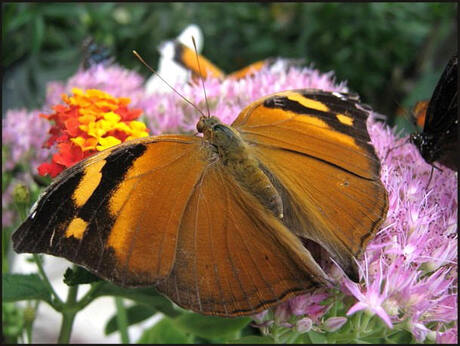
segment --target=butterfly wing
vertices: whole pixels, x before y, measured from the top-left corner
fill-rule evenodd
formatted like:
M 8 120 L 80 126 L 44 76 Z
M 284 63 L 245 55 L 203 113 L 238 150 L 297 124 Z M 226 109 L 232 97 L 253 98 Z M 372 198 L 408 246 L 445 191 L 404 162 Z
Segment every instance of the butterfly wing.
M 255 73 L 265 67 L 270 65 L 272 63 L 272 59 L 265 59 L 253 63 L 239 70 L 233 72 L 228 75 L 227 77 L 231 79 L 237 79 L 237 80 L 251 75 Z
M 244 109 L 232 125 L 238 130 L 243 138 L 252 145 L 253 151 L 261 166 L 281 194 L 284 207 L 283 223 L 299 237 L 312 240 L 320 245 L 336 260 L 350 277 L 357 279 L 357 273 L 354 257 L 359 257 L 366 244 L 381 224 L 386 214 L 388 204 L 386 191 L 379 179 L 380 165 L 370 141 L 366 123 L 369 112 L 366 106 L 359 104 L 357 97 L 345 94 L 324 92 L 316 90 L 298 90 L 278 93 L 259 100 Z
M 15 252 L 40 252 L 63 257 L 90 270 L 100 276 L 123 286 L 134 286 L 151 284 L 168 275 L 171 270 L 175 257 L 178 231 L 184 211 L 193 189 L 199 180 L 206 164 L 200 155 L 201 139 L 190 136 L 170 136 L 147 138 L 125 143 L 94 155 L 63 172 L 44 193 L 26 220 L 12 236 Z
M 457 117 L 458 102 L 457 99 L 457 73 L 458 57 L 454 55 L 449 61 L 438 82 L 428 105 L 426 119 L 424 127 L 424 132 L 438 134 L 443 133 L 452 126 L 452 124 Z
M 304 63 L 304 59 L 282 58 L 273 58 L 273 57 L 257 61 L 243 68 L 233 72 L 227 75 L 227 78 L 236 80 L 250 76 L 254 74 L 264 68 L 269 68 L 271 72 L 287 71 L 290 68 L 294 66 L 300 66 Z
M 224 72 L 212 63 L 206 58 L 199 54 L 197 55 L 194 50 L 190 49 L 189 47 L 178 41 L 173 41 L 174 52 L 173 59 L 174 61 L 193 73 L 194 76 L 200 76 L 200 75 L 204 78 L 210 77 L 219 78 L 224 78 Z M 197 60 L 199 60 L 199 66 L 197 61 Z
M 415 142 L 423 158 L 429 163 L 437 161 L 452 169 L 457 170 L 457 161 L 458 156 L 457 152 L 458 126 L 458 107 L 457 74 L 458 56 L 453 56 L 449 61 L 438 82 L 428 105 L 423 132 L 414 136 L 417 138 Z
M 191 197 L 182 221 L 177 244 L 176 260 L 171 274 L 157 285 L 157 289 L 169 297 L 180 306 L 205 314 L 232 316 L 252 314 L 265 309 L 272 305 L 309 289 L 319 283 L 327 283 L 327 277 L 298 239 L 271 213 L 267 212 L 257 199 L 241 187 L 219 161 L 207 168 Z

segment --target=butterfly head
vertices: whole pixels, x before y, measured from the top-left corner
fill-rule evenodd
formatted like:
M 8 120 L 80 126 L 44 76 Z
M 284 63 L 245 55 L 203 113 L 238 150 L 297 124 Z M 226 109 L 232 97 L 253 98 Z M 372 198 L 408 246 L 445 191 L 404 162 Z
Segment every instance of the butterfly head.
M 410 141 L 418 148 L 420 153 L 425 160 L 430 163 L 436 161 L 438 158 L 439 150 L 436 150 L 436 145 L 435 145 L 433 137 L 425 133 L 415 133 L 410 135 Z
M 238 132 L 230 126 L 223 124 L 216 116 L 201 116 L 196 126 L 198 132 L 203 133 L 204 139 L 214 147 L 221 157 L 222 159 L 231 155 L 238 155 L 245 150 L 245 144 Z
M 221 122 L 217 117 L 213 116 L 201 116 L 199 120 L 196 125 L 196 128 L 199 133 L 203 133 L 203 134 L 206 139 L 210 139 L 211 135 L 211 133 L 216 125 L 221 124 Z

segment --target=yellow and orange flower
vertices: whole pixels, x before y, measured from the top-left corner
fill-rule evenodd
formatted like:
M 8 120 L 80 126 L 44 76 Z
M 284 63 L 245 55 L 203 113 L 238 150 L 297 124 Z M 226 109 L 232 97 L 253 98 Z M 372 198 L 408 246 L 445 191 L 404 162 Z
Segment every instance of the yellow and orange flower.
M 52 177 L 57 176 L 64 169 L 97 152 L 131 139 L 149 136 L 145 124 L 137 120 L 143 111 L 139 109 L 129 109 L 130 98 L 116 98 L 105 92 L 95 89 L 82 90 L 74 88 L 70 97 L 64 94 L 62 98 L 66 105 L 57 105 L 53 107 L 54 113 L 50 114 L 40 114 L 40 116 L 55 122 L 49 132 L 50 136 L 43 146 L 50 148 L 56 144 L 59 151 L 53 155 L 51 162 L 41 164 L 38 169 L 40 175 L 48 174 Z

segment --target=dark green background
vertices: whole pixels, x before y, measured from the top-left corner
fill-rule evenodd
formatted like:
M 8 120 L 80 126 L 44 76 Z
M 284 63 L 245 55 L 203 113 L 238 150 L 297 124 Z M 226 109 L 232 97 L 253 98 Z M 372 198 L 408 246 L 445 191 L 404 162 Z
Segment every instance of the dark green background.
M 347 80 L 350 88 L 361 95 L 363 100 L 392 119 L 398 107 L 410 107 L 418 100 L 429 98 L 441 72 L 450 57 L 457 49 L 457 5 L 453 3 L 41 3 L 10 3 L 2 5 L 2 63 L 4 70 L 2 112 L 11 107 L 38 107 L 43 103 L 46 81 L 64 79 L 74 74 L 81 59 L 81 42 L 88 36 L 109 47 L 119 63 L 128 68 L 134 69 L 147 76 L 148 72 L 130 52 L 135 48 L 155 67 L 159 56 L 156 48 L 162 40 L 176 37 L 188 24 L 197 23 L 205 33 L 203 54 L 227 72 L 237 69 L 257 60 L 272 56 L 304 58 L 308 65 L 312 63 L 323 72 L 334 70 L 338 80 Z

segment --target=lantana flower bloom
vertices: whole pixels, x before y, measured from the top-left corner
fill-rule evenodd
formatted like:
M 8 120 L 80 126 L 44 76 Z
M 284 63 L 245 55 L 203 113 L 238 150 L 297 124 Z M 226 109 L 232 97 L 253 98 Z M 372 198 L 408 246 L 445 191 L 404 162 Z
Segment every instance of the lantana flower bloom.
M 66 105 L 59 105 L 53 106 L 54 113 L 39 115 L 55 123 L 49 131 L 50 136 L 45 145 L 48 148 L 56 144 L 58 148 L 58 152 L 52 156 L 52 161 L 41 164 L 38 168 L 38 172 L 42 175 L 49 174 L 52 178 L 66 168 L 97 152 L 131 139 L 148 136 L 148 130 L 144 123 L 136 120 L 143 111 L 139 109 L 128 109 L 130 99 L 122 97 L 116 98 L 105 92 L 95 89 L 84 90 L 72 88 L 73 95 L 69 97 L 63 93 L 62 99 Z

